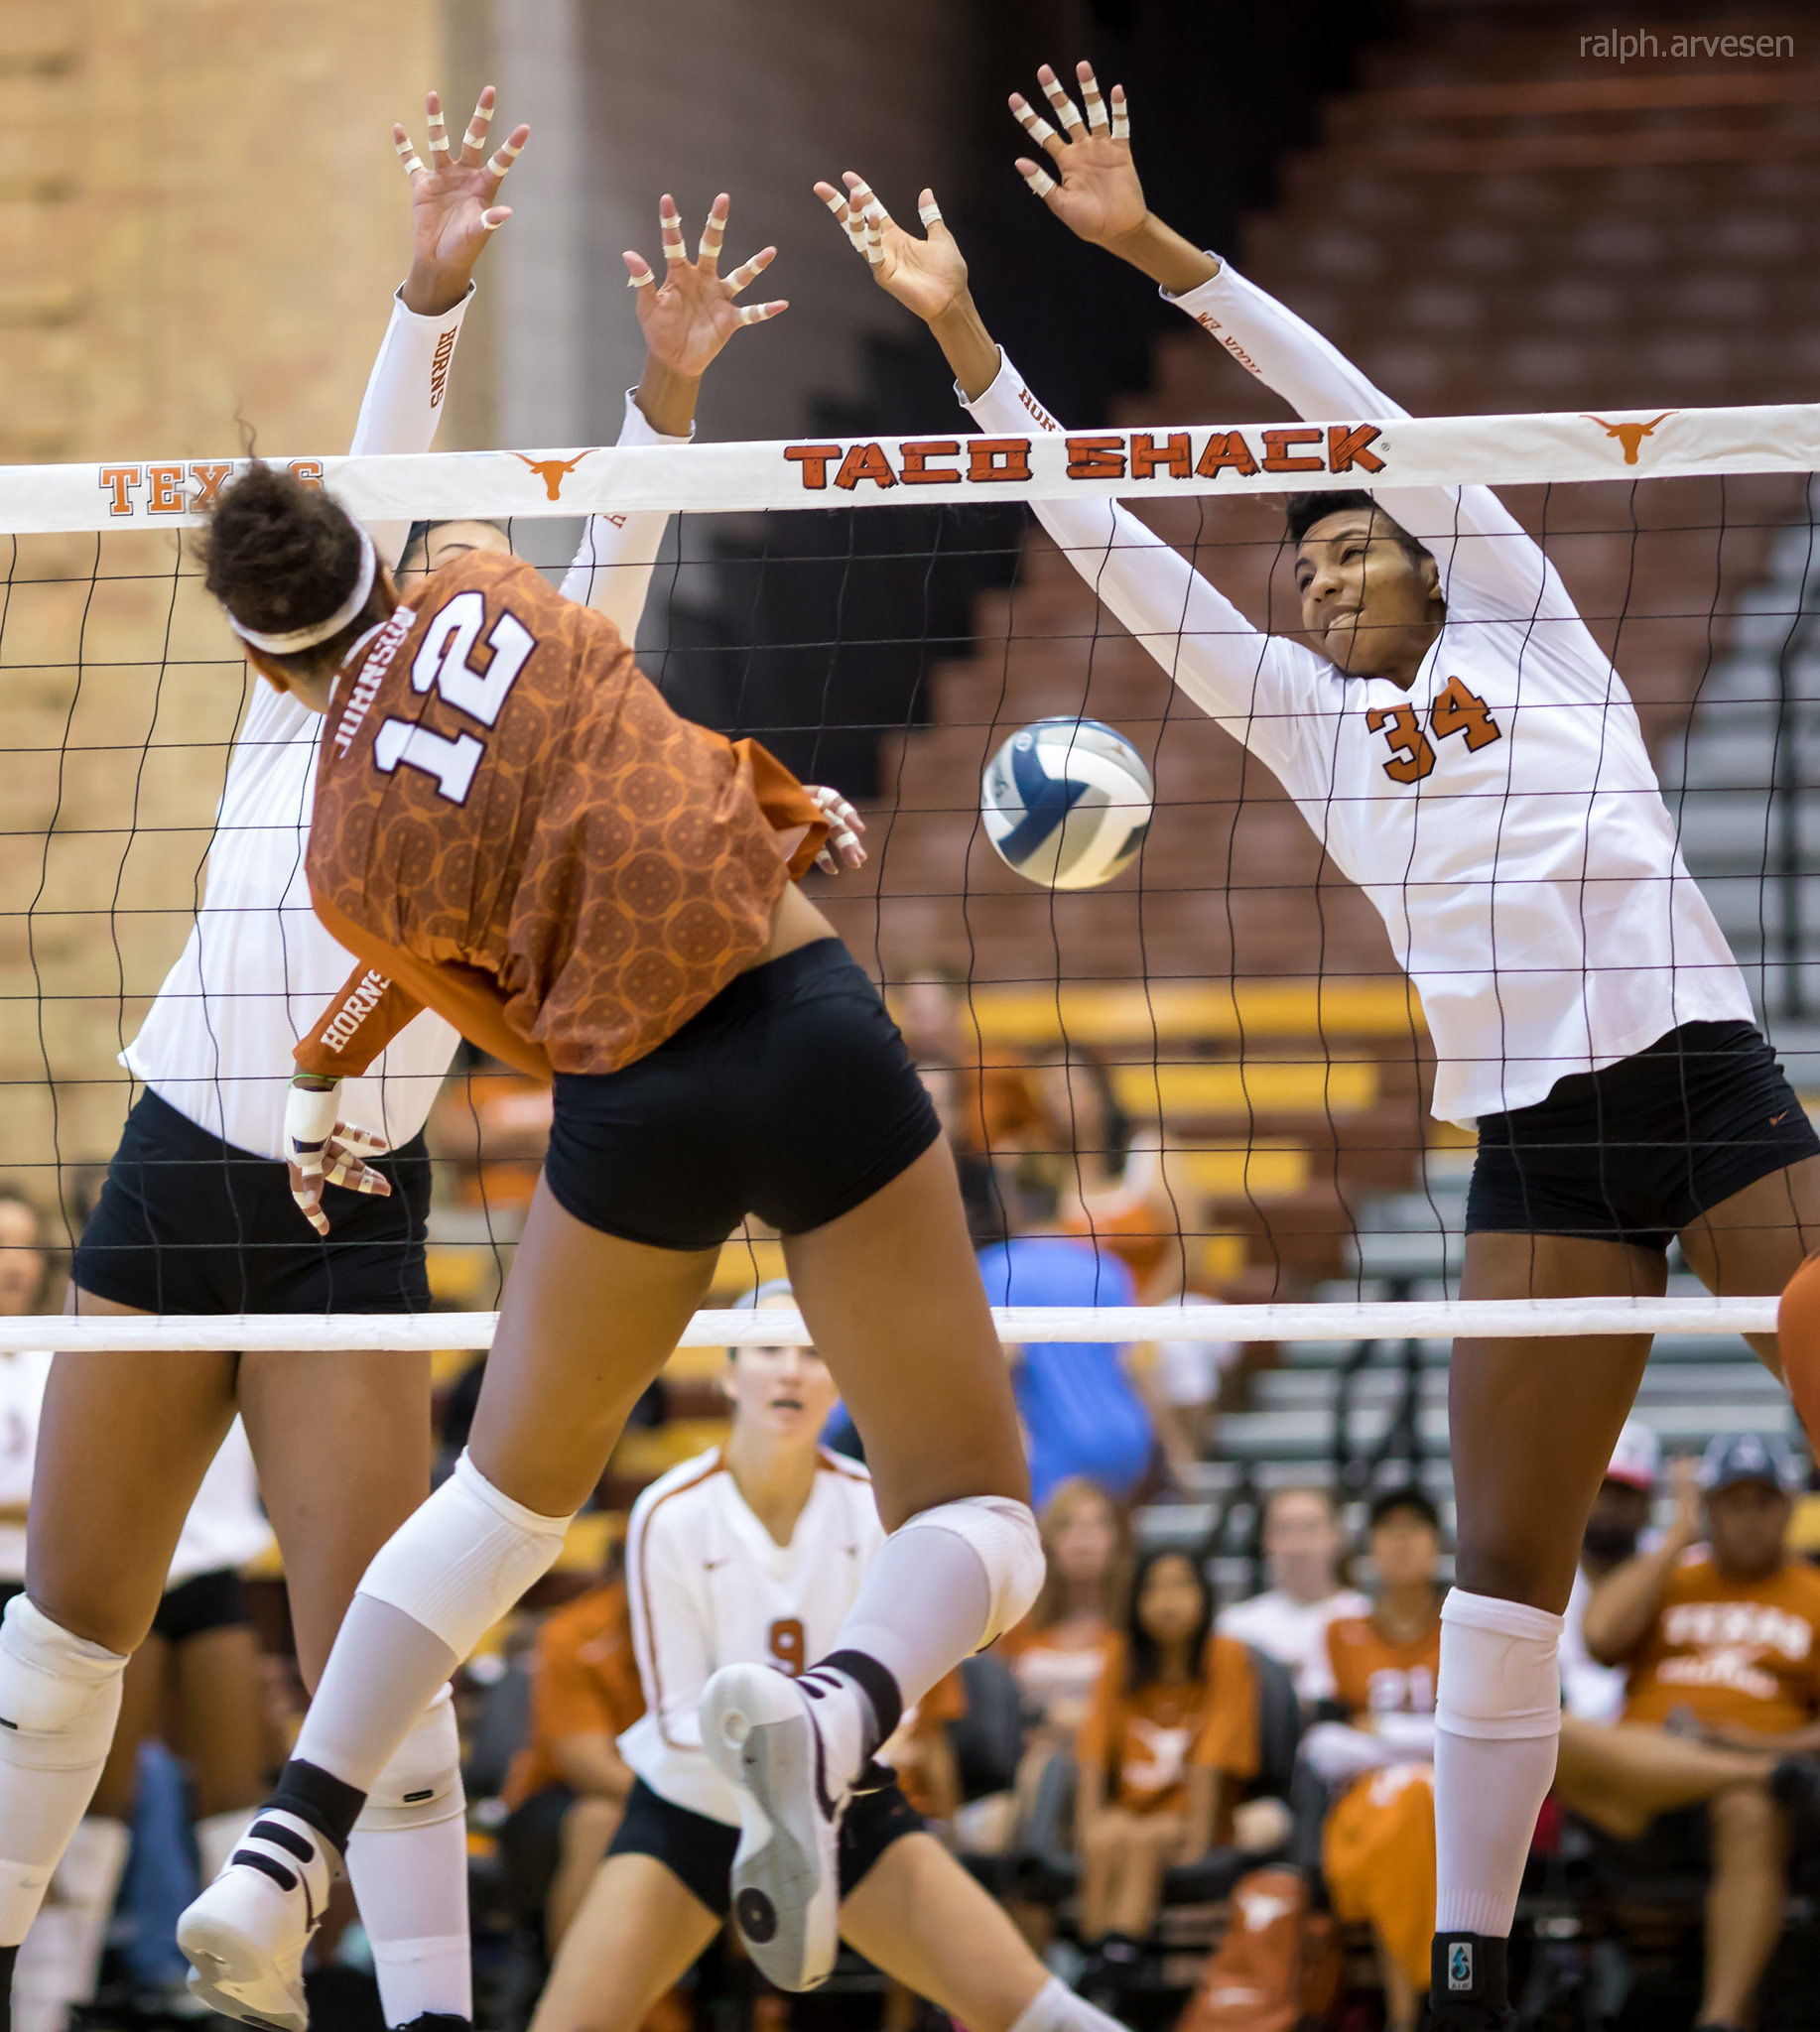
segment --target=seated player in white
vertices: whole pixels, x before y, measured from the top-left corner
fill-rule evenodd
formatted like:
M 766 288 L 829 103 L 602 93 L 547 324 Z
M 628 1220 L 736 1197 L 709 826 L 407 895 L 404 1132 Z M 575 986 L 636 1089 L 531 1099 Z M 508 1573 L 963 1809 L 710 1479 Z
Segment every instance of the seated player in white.
M 740 1832 L 740 1795 L 704 1751 L 699 1707 L 709 1678 L 726 1664 L 764 1662 L 794 1676 L 831 1645 L 885 1535 L 865 1468 L 820 1448 L 819 1436 L 837 1399 L 833 1376 L 811 1347 L 771 1345 L 732 1348 L 725 1382 L 734 1417 L 728 1443 L 675 1468 L 646 1490 L 632 1510 L 625 1572 L 646 1714 L 619 1741 L 636 1781 L 607 1857 L 564 1941 L 531 2032 L 633 2032 L 714 1939 L 730 1912 L 730 1876 Z M 885 1771 L 878 1789 L 854 1797 L 840 1832 L 841 1935 L 878 1968 L 976 2032 L 1108 2032 L 1113 2022 L 1047 1973 L 1002 1910 L 930 1834 Z M 779 1280 L 753 1294 L 758 1307 L 791 1307 L 790 1287 Z
M 1631 701 L 1546 557 L 1488 487 L 1382 489 L 1293 495 L 1287 525 L 1301 599 L 1300 638 L 1261 632 L 1165 541 L 1109 501 L 1036 501 L 1033 511 L 1079 573 L 1186 693 L 1280 780 L 1337 867 L 1365 891 L 1420 998 L 1437 1053 L 1434 1112 L 1479 1131 L 1461 1293 L 1470 1300 L 1661 1293 L 1670 1241 L 1715 1293 L 1778 1294 L 1820 1238 L 1820 1142 L 1755 1021 L 1744 978 L 1680 855 Z M 1556 1647 L 1586 1521 L 1649 1350 L 1646 1336 L 1462 1341 L 1450 1392 L 1459 1581 L 1444 1614 L 1436 1762 L 1439 1869 L 1437 2024 L 1462 2029 L 1508 2025 L 1504 1951 L 1531 1832 L 1554 1767 L 1559 1721 Z M 1107 103 L 1083 64 L 1084 116 L 1049 69 L 1040 73 L 1061 134 L 1018 97 L 1012 110 L 1051 160 L 1019 164 L 1030 186 L 1072 230 L 1127 258 L 1307 420 L 1389 420 L 1406 414 L 1304 321 L 1150 214 L 1133 166 L 1122 88 Z M 855 174 L 845 194 L 817 185 L 882 287 L 931 324 L 977 424 L 997 436 L 1061 430 L 989 336 L 970 294 L 962 252 L 925 190 L 923 241 L 900 229 Z M 1820 1437 L 1820 1363 L 1792 1364 L 1788 1380 L 1810 1436 Z M 1773 1335 L 1753 1342 L 1780 1375 Z

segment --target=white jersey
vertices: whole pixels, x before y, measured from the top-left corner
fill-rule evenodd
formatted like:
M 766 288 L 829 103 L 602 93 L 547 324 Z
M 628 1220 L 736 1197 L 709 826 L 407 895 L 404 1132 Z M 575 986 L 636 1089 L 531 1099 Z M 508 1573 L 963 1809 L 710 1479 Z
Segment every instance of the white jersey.
M 206 1572 L 240 1568 L 259 1555 L 271 1540 L 270 1528 L 259 1505 L 252 1459 L 242 1425 L 236 1417 L 200 1487 L 186 1522 L 167 1579 L 167 1588 Z M 45 1349 L 0 1353 L 0 1513 L 22 1511 L 29 1502 L 43 1400 L 55 1356 Z M 0 1582 L 23 1583 L 26 1572 L 27 1528 L 24 1520 L 0 1514 Z
M 1448 618 L 1407 694 L 1385 680 L 1350 679 L 1297 640 L 1262 633 L 1167 544 L 1113 503 L 1036 501 L 1034 511 L 1082 576 L 1184 691 L 1277 775 L 1339 868 L 1368 895 L 1419 994 L 1438 1057 L 1433 1113 L 1459 1123 L 1541 1100 L 1561 1077 L 1615 1063 L 1691 1020 L 1754 1020 L 1744 978 L 1681 857 L 1631 701 L 1548 560 L 1488 487 L 1372 490 L 1385 511 L 1436 555 Z M 1177 301 L 1305 419 L 1387 419 L 1406 414 L 1300 318 L 1224 265 L 1215 279 Z M 968 407 L 985 431 L 1056 430 L 1007 360 L 991 387 Z
M 779 1546 L 742 1499 L 718 1449 L 674 1468 L 640 1496 L 631 1513 L 626 1555 L 626 1576 L 636 1656 L 646 1705 L 646 1714 L 619 1738 L 619 1749 L 629 1767 L 665 1800 L 728 1825 L 739 1824 L 738 1794 L 711 1763 L 702 1747 L 698 1708 L 707 1680 L 730 1663 L 764 1662 L 794 1674 L 830 1649 L 884 1536 L 867 1470 L 854 1461 L 824 1452 L 811 1495 L 788 1546 Z
M 1293 1675 L 1298 1696 L 1308 1705 L 1333 1697 L 1334 1689 L 1326 1633 L 1335 1619 L 1365 1617 L 1371 1611 L 1368 1597 L 1347 1589 L 1314 1603 L 1302 1602 L 1276 1588 L 1237 1602 L 1221 1611 L 1217 1621 L 1218 1631 L 1252 1647 L 1284 1665 Z
M 231 756 L 209 855 L 206 893 L 185 948 L 121 1063 L 173 1107 L 235 1147 L 265 1158 L 282 1159 L 284 1114 L 296 1041 L 347 978 L 354 961 L 321 925 L 312 906 L 304 870 L 322 717 L 258 678 Z M 429 450 L 465 303 L 440 318 L 418 318 L 397 302 L 372 371 L 350 449 L 357 454 Z M 458 1035 L 441 1016 L 425 1011 L 395 1038 L 368 1073 L 346 1082 L 341 1112 L 399 1146 L 421 1131 L 450 1064 Z M 632 641 L 668 517 L 647 513 L 591 519 L 563 593 L 606 611 Z M 672 443 L 653 431 L 629 398 L 620 444 Z M 373 534 L 389 564 L 401 554 L 409 525 L 389 525 Z

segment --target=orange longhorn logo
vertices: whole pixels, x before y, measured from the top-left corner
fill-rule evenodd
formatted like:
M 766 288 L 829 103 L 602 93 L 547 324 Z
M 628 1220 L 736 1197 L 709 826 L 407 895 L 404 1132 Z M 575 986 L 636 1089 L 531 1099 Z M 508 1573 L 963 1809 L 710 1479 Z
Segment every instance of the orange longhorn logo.
M 1624 422 L 1615 424 L 1598 417 L 1582 413 L 1584 420 L 1601 424 L 1609 437 L 1616 438 L 1623 444 L 1625 465 L 1637 464 L 1641 441 L 1652 434 L 1658 425 L 1677 412 L 1663 412 L 1647 423 Z
M 543 479 L 547 490 L 547 498 L 553 502 L 559 500 L 562 481 L 576 470 L 579 465 L 590 453 L 591 447 L 566 461 L 553 459 L 540 461 L 533 460 L 520 453 L 513 454 Z

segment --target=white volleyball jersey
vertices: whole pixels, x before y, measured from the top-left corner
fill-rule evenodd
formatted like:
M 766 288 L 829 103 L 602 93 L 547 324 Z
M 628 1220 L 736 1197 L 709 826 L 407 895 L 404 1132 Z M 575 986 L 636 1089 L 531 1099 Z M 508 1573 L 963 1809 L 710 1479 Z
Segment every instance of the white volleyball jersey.
M 1368 895 L 1419 994 L 1438 1058 L 1433 1113 L 1456 1122 L 1539 1101 L 1561 1077 L 1618 1062 L 1690 1020 L 1754 1020 L 1745 980 L 1680 854 L 1631 701 L 1546 557 L 1488 487 L 1371 490 L 1386 512 L 1435 554 L 1447 604 L 1446 624 L 1406 694 L 1388 681 L 1349 678 L 1297 640 L 1261 633 L 1185 560 L 1127 511 L 1108 502 L 1036 501 L 1038 519 L 1103 601 L 1195 701 L 1275 773 L 1340 868 Z M 1224 265 L 1216 278 L 1178 302 L 1305 419 L 1369 421 L 1406 415 L 1304 321 Z M 1056 430 L 1007 360 L 991 387 L 968 408 L 985 431 Z
M 207 888 L 186 946 L 121 1063 L 182 1114 L 240 1149 L 274 1160 L 284 1155 L 283 1121 L 296 1042 L 348 977 L 354 961 L 315 917 L 304 870 L 322 717 L 253 675 L 252 697 L 232 752 L 208 860 Z M 429 450 L 465 303 L 439 318 L 415 317 L 396 301 L 369 382 L 350 450 L 359 454 Z M 340 1105 L 344 1118 L 381 1132 L 395 1148 L 421 1131 L 448 1069 L 458 1035 L 442 1017 L 427 1011 L 409 1023 L 366 1074 L 347 1081 Z M 631 642 L 668 517 L 645 513 L 591 519 L 563 592 L 606 611 Z M 672 443 L 650 428 L 629 397 L 620 444 Z M 409 525 L 388 525 L 373 534 L 388 564 L 401 554 Z
M 636 1656 L 646 1704 L 646 1714 L 618 1740 L 628 1767 L 668 1801 L 727 1825 L 739 1824 L 738 1793 L 712 1765 L 702 1747 L 698 1707 L 708 1679 L 725 1664 L 763 1662 L 795 1675 L 831 1648 L 868 1566 L 885 1538 L 866 1469 L 854 1461 L 824 1452 L 811 1495 L 788 1546 L 778 1546 L 741 1497 L 718 1449 L 675 1468 L 645 1491 L 632 1508 L 627 1544 L 626 1575 Z

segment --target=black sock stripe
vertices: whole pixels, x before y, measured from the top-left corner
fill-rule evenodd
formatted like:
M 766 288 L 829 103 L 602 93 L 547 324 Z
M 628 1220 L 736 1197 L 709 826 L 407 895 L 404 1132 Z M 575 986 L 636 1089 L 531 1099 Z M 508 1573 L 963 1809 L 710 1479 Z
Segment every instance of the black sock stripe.
M 237 1849 L 230 1858 L 233 1863 L 251 1867 L 266 1875 L 286 1891 L 297 1890 L 299 1882 L 297 1875 L 281 1863 L 255 1850 Z
M 841 1673 L 857 1686 L 871 1708 L 875 1732 L 873 1741 L 865 1746 L 866 1754 L 893 1734 L 901 1719 L 903 1709 L 902 1693 L 892 1674 L 874 1658 L 856 1650 L 838 1650 L 819 1660 L 817 1670 Z
M 255 1822 L 245 1839 L 256 1839 L 268 1842 L 288 1852 L 301 1862 L 307 1863 L 315 1858 L 316 1848 L 306 1838 L 277 1822 L 267 1819 L 262 1819 Z

